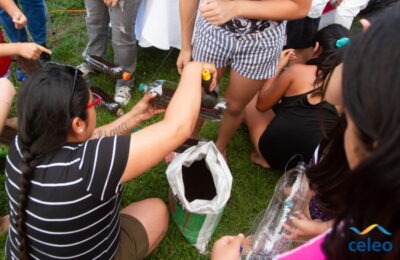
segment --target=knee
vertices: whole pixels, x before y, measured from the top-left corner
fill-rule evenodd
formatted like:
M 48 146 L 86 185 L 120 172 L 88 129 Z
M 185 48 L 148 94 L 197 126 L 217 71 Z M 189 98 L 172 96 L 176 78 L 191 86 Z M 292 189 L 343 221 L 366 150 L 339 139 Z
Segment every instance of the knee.
M 226 113 L 228 113 L 234 116 L 238 116 L 242 114 L 244 111 L 244 107 L 239 105 L 240 104 L 236 104 L 232 102 L 230 102 L 228 100 L 227 110 L 226 108 Z
M 127 26 L 123 24 L 113 24 L 112 27 L 112 41 L 114 45 L 121 46 L 127 46 L 136 45 L 136 39 L 134 33 L 134 28 L 130 26 Z
M 162 229 L 163 233 L 166 233 L 168 228 L 169 218 L 169 214 L 168 209 L 165 203 L 161 199 L 157 198 L 149 198 L 148 201 L 151 206 L 153 213 L 159 221 L 159 223 Z

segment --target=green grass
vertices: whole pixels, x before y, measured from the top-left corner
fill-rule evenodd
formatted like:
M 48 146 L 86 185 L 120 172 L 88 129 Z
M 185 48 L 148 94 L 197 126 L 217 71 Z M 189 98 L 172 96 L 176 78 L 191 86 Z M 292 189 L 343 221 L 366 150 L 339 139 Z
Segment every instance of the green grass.
M 225 209 L 223 217 L 212 238 L 211 245 L 214 240 L 224 235 L 230 234 L 247 233 L 251 227 L 254 219 L 260 211 L 264 209 L 272 195 L 274 187 L 281 173 L 263 169 L 250 162 L 249 156 L 252 149 L 246 126 L 241 126 L 228 146 L 229 166 L 233 176 L 233 184 L 231 197 Z M 56 35 L 49 35 L 48 46 L 53 51 L 52 60 L 59 63 L 77 65 L 82 62 L 81 54 L 87 41 L 85 22 L 85 14 L 57 13 L 51 15 L 56 31 Z M 155 79 L 163 79 L 178 82 L 179 78 L 175 65 L 178 50 L 168 51 L 163 51 L 153 48 L 142 48 L 138 47 L 138 63 L 135 78 L 134 100 L 129 104 L 128 109 L 141 98 L 142 94 L 137 91 L 137 85 L 142 82 L 147 83 Z M 165 176 L 166 164 L 161 162 L 143 175 L 125 184 L 122 199 L 122 207 L 136 201 L 150 197 L 158 197 L 167 202 L 168 198 L 168 184 Z M 187 243 L 171 219 L 168 232 L 165 238 L 156 250 L 148 259 L 209 259 L 209 255 L 203 256 Z M 73 0 L 47 0 L 48 10 L 65 9 L 84 9 L 83 1 Z M 90 78 L 91 83 L 100 86 L 109 93 L 113 95 L 114 87 L 114 81 L 103 75 L 97 75 Z M 206 122 L 200 134 L 201 137 L 212 140 L 216 140 L 218 127 L 217 123 Z M 103 125 L 117 118 L 102 109 L 98 109 L 98 125 Z M 4 187 L 0 187 L 0 214 L 7 214 L 7 200 Z M 0 248 L 4 249 L 5 235 L 0 237 Z M 141 125 L 143 127 L 160 119 L 160 116 Z M 221 84 L 223 88 L 228 84 L 225 76 Z M 108 59 L 112 60 L 112 50 L 110 46 Z M 1 185 L 4 185 L 4 176 L 0 176 Z M 4 258 L 4 253 L 1 249 L 0 257 Z M 159 68 L 165 57 L 167 61 Z M 0 146 L 0 152 L 6 149 Z M 13 111 L 15 114 L 15 105 Z

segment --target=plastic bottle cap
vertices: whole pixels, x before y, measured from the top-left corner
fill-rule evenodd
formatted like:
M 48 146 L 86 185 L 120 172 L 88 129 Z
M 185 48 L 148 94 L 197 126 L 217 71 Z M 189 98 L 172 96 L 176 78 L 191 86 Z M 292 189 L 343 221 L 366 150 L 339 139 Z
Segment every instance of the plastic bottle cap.
M 127 80 L 131 79 L 131 74 L 128 72 L 123 72 L 122 77 L 123 80 Z
M 144 92 L 146 87 L 146 84 L 142 83 L 140 83 L 138 89 L 139 91 Z
M 207 81 L 211 79 L 211 75 L 209 71 L 210 70 L 204 69 L 202 73 L 202 79 L 205 81 Z

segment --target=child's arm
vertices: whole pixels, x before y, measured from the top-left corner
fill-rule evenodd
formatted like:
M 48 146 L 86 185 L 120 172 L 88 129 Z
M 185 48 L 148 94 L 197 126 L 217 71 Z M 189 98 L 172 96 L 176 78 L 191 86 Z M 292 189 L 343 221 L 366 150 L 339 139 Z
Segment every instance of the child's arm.
M 180 11 L 181 33 L 181 50 L 178 57 L 177 62 L 177 67 L 179 74 L 181 74 L 185 65 L 191 60 L 191 52 L 192 48 L 191 46 L 192 42 L 192 38 L 197 10 L 199 4 L 199 0 L 180 0 Z
M 4 0 L 0 1 L 0 9 L 3 9 L 12 19 L 15 25 L 15 28 L 19 29 L 24 28 L 27 22 L 27 18 L 25 16 L 18 7 L 13 0 Z
M 275 76 L 266 80 L 258 95 L 256 107 L 258 111 L 265 111 L 270 109 L 282 98 L 289 87 L 292 81 L 293 77 L 293 72 L 295 66 L 292 66 L 280 75 L 280 74 L 290 59 L 295 59 L 294 49 L 288 49 L 283 51 L 282 51 L 277 69 Z
M 316 220 L 312 220 L 308 218 L 302 213 L 299 213 L 294 216 L 290 216 L 291 221 L 293 225 L 293 228 L 286 224 L 284 224 L 284 229 L 289 233 L 282 233 L 283 237 L 287 239 L 295 240 L 304 237 L 312 237 L 317 236 L 323 233 L 333 226 L 333 220 L 326 221 Z
M 243 17 L 256 19 L 273 20 L 289 20 L 298 19 L 306 16 L 310 9 L 312 0 L 275 0 L 253 1 L 243 1 L 221 0 L 205 0 L 205 4 L 200 7 L 200 11 L 205 19 L 207 19 L 212 25 L 220 25 L 236 17 Z
M 41 53 L 44 52 L 51 54 L 50 50 L 42 46 L 35 43 L 2 43 L 0 49 L 0 57 L 16 55 L 21 56 L 28 59 L 37 59 L 39 58 Z
M 13 100 L 13 98 L 16 92 L 12 84 L 8 79 L 4 78 L 0 78 L 0 133 L 2 132 L 7 116 Z

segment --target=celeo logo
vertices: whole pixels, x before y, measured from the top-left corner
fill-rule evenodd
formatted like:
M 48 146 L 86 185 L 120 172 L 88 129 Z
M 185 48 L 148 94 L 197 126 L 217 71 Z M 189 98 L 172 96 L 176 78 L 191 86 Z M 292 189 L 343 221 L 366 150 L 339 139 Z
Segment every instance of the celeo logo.
M 392 250 L 393 249 L 393 245 L 391 241 L 387 241 L 383 242 L 379 241 L 372 241 L 370 237 L 369 238 L 368 236 L 367 241 L 357 241 L 359 242 L 353 241 L 349 242 L 348 247 L 349 250 L 353 252 L 379 252 L 384 251 L 388 252 Z M 382 232 L 384 234 L 389 236 L 393 235 L 381 226 L 377 224 L 373 224 L 368 227 L 361 232 L 356 228 L 354 227 L 349 227 L 349 229 L 359 235 L 365 235 L 369 233 L 372 229 L 376 228 Z

